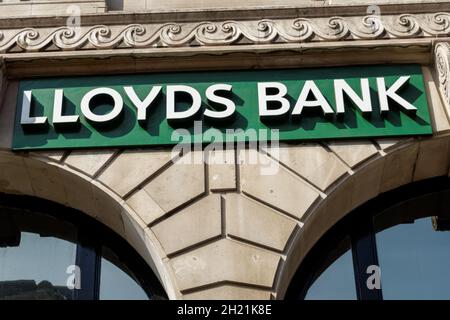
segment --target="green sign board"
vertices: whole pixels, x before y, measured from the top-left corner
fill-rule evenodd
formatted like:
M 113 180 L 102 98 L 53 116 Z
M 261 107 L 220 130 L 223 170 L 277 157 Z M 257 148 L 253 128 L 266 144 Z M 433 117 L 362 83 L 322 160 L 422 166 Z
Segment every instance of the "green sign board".
M 20 83 L 13 144 L 14 150 L 39 149 L 164 145 L 192 142 L 199 143 L 264 140 L 277 139 L 281 141 L 423 135 L 432 133 L 421 68 L 417 65 L 378 65 L 368 66 L 272 70 L 191 72 L 56 78 L 24 80 Z

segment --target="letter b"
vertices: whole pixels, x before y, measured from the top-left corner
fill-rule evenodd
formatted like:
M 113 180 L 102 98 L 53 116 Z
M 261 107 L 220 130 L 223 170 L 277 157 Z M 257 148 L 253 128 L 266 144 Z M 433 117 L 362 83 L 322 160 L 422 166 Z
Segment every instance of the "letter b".
M 261 119 L 269 119 L 279 117 L 285 114 L 289 111 L 290 105 L 289 101 L 285 97 L 287 93 L 287 89 L 285 85 L 281 83 L 277 82 L 265 82 L 263 83 L 258 83 L 258 97 L 259 115 Z M 276 102 L 281 105 L 277 108 L 269 108 L 269 102 Z M 268 89 L 277 90 L 277 94 L 268 94 Z

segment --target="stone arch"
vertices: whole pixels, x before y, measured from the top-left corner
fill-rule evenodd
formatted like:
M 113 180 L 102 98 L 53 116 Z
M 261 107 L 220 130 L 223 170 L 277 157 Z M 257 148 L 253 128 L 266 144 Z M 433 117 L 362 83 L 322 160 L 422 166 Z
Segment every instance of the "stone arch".
M 0 151 L 0 166 L 6 169 L 0 171 L 0 191 L 29 194 L 71 206 L 93 216 L 126 238 L 153 267 L 171 298 L 187 298 L 198 299 L 219 298 L 282 299 L 295 270 L 314 243 L 334 222 L 357 206 L 380 193 L 413 181 L 448 173 L 448 136 L 450 125 L 429 67 L 423 67 L 435 137 L 429 138 L 409 138 L 381 140 L 328 141 L 305 143 L 293 143 L 282 146 L 279 153 L 263 147 L 254 152 L 264 162 L 257 164 L 244 160 L 253 152 L 249 150 L 228 150 L 223 153 L 231 156 L 231 161 L 219 164 L 201 162 L 202 158 L 212 156 L 201 151 L 190 152 L 185 155 L 192 158 L 190 163 L 175 165 L 171 151 L 167 149 L 117 149 L 64 150 L 25 153 Z M 11 81 L 1 110 L 0 147 L 10 150 L 18 85 Z M 279 162 L 277 174 L 264 174 L 264 168 Z
M 380 194 L 408 184 L 412 182 L 434 177 L 445 176 L 449 175 L 450 161 L 450 138 L 447 134 L 430 138 L 420 139 L 403 139 L 396 141 L 377 141 L 378 153 L 366 159 L 354 168 L 352 173 L 337 183 L 331 191 L 308 213 L 303 221 L 304 225 L 293 233 L 291 242 L 286 250 L 286 258 L 280 265 L 274 287 L 277 299 L 283 299 L 292 278 L 302 261 L 317 241 L 341 219 L 364 203 L 376 197 Z M 349 145 L 347 151 L 352 152 Z
M 0 192 L 8 194 L 16 194 L 33 196 L 44 199 L 76 209 L 94 218 L 111 229 L 126 240 L 146 261 L 159 279 L 170 299 L 175 297 L 175 291 L 171 279 L 167 274 L 166 266 L 164 265 L 160 250 L 145 225 L 136 213 L 121 199 L 102 184 L 96 182 L 90 177 L 85 174 L 59 162 L 61 156 L 54 152 L 30 153 L 0 151 Z
M 261 298 L 282 298 L 293 275 L 304 257 L 318 239 L 341 218 L 358 206 L 381 193 L 415 181 L 449 173 L 450 135 L 444 135 L 427 138 L 369 141 L 314 143 L 282 146 L 279 156 L 280 170 L 276 175 L 262 176 L 260 166 L 240 162 L 238 166 L 195 164 L 175 165 L 170 151 L 164 150 L 91 150 L 19 153 L 0 151 L 0 192 L 32 195 L 72 207 L 92 216 L 124 237 L 147 260 L 161 280 L 170 298 L 201 298 L 213 294 L 220 298 L 250 297 Z M 304 157 L 316 165 L 325 163 L 331 167 L 334 174 L 322 176 L 317 169 L 296 165 Z M 291 190 L 312 196 L 301 204 L 294 202 L 300 198 L 292 192 L 283 198 L 283 190 Z M 257 153 L 274 162 L 275 155 L 268 150 L 261 150 Z M 251 151 L 242 150 L 235 156 L 241 161 Z M 235 181 L 227 180 L 233 170 L 237 171 Z M 302 168 L 316 176 L 308 176 L 301 172 Z M 181 190 L 178 186 L 187 184 L 188 188 Z

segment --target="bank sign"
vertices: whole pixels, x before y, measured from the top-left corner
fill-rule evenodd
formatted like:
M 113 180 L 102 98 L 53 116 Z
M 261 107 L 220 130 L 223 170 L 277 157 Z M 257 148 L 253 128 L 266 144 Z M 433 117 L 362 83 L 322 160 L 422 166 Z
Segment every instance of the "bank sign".
M 13 144 L 14 150 L 97 147 L 138 146 L 151 145 L 155 146 L 170 145 L 186 142 L 203 143 L 278 139 L 282 141 L 290 141 L 419 135 L 432 134 L 421 68 L 417 65 L 369 66 L 275 70 L 189 72 L 57 78 L 25 80 L 20 83 Z

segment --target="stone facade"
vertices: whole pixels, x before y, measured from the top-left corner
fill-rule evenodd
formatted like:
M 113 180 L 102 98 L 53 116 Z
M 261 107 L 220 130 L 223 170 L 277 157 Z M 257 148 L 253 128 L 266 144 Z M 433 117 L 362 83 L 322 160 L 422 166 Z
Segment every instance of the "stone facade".
M 312 246 L 331 226 L 353 209 L 381 193 L 417 180 L 448 175 L 450 163 L 449 83 L 450 47 L 450 3 L 436 1 L 369 1 L 379 4 L 380 15 L 367 15 L 368 1 L 353 1 L 345 6 L 327 4 L 327 1 L 286 1 L 273 8 L 270 1 L 251 1 L 245 9 L 235 2 L 236 10 L 220 9 L 213 0 L 205 10 L 203 1 L 192 1 L 184 12 L 173 12 L 182 2 L 178 1 L 170 8 L 158 1 L 65 1 L 79 3 L 83 9 L 80 29 L 67 29 L 63 24 L 68 17 L 34 16 L 40 9 L 31 1 L 26 2 L 32 9 L 18 12 L 15 1 L 0 1 L 0 16 L 24 15 L 23 19 L 13 22 L 8 18 L 0 19 L 0 192 L 31 195 L 51 200 L 80 210 L 104 223 L 127 240 L 149 262 L 171 299 L 204 299 L 217 298 L 282 299 L 293 275 Z M 432 137 L 318 142 L 282 145 L 278 155 L 271 154 L 270 149 L 228 151 L 228 159 L 237 160 L 222 164 L 177 164 L 185 157 L 193 156 L 210 158 L 218 155 L 196 151 L 174 159 L 170 149 L 145 149 L 71 150 L 36 152 L 11 152 L 11 142 L 19 78 L 59 75 L 140 72 L 183 70 L 323 66 L 387 62 L 418 63 L 422 65 L 434 133 Z M 279 173 L 270 176 L 262 175 L 260 167 L 240 160 L 255 152 L 269 162 L 279 163 Z M 108 13 L 108 4 L 121 10 Z M 150 10 L 137 14 L 133 11 Z

